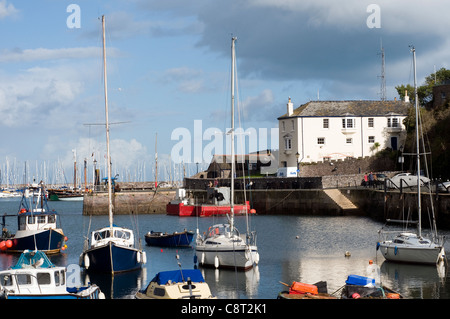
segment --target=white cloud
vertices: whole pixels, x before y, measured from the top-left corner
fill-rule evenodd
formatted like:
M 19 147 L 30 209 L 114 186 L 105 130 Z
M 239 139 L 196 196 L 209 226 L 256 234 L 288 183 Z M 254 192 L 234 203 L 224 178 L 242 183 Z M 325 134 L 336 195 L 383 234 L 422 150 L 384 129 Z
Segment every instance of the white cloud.
M 18 13 L 18 11 L 14 6 L 13 4 L 7 4 L 7 1 L 5 0 L 1 0 L 0 3 L 0 19 L 2 19 L 9 16 L 13 16 Z
M 27 62 L 47 60 L 72 59 L 101 58 L 102 48 L 98 47 L 79 47 L 77 48 L 66 48 L 50 49 L 46 48 L 28 49 L 22 50 L 17 48 L 12 50 L 4 50 L 0 55 L 0 62 Z M 120 52 L 115 48 L 108 48 L 108 57 L 115 57 L 120 56 Z

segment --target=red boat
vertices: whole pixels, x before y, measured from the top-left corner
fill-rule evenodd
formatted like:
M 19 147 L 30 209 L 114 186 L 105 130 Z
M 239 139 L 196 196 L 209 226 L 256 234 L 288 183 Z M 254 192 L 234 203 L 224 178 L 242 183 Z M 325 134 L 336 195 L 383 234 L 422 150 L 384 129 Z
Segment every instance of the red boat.
M 186 193 L 184 189 L 177 189 L 176 198 L 168 203 L 166 207 L 167 215 L 182 216 L 195 216 L 202 217 L 217 216 L 229 214 L 231 209 L 230 200 L 230 191 L 228 187 L 212 187 L 207 189 L 207 201 L 204 203 L 195 203 L 192 199 L 186 198 Z M 234 215 L 256 214 L 256 210 L 250 208 L 249 200 L 244 204 L 234 204 Z

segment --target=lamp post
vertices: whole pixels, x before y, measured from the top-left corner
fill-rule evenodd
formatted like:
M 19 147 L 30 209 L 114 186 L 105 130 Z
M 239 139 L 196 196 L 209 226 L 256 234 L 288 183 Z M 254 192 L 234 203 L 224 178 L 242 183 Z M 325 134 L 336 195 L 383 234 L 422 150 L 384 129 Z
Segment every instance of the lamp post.
M 296 156 L 297 168 L 297 188 L 300 188 L 299 185 L 300 187 L 299 182 L 299 172 L 300 174 L 299 165 L 299 161 L 300 155 L 297 151 L 295 155 Z
M 298 152 L 294 155 L 296 156 L 297 166 L 297 177 L 299 177 L 299 162 L 300 154 Z

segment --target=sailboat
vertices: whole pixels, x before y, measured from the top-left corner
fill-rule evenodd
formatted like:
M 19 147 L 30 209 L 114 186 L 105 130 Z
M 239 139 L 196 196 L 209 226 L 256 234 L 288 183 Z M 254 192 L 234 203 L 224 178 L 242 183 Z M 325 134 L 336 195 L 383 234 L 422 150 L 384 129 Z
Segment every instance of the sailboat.
M 240 234 L 234 223 L 234 187 L 235 161 L 231 160 L 231 183 L 230 210 L 229 223 L 212 225 L 203 236 L 198 233 L 196 240 L 196 257 L 201 266 L 213 266 L 216 268 L 231 268 L 243 270 L 248 270 L 259 263 L 259 255 L 256 243 L 256 232 L 250 232 L 247 230 L 247 234 Z M 236 38 L 232 37 L 232 47 L 231 88 L 231 158 L 234 159 L 234 106 L 235 62 L 235 44 Z M 247 228 L 248 228 L 248 219 L 247 221 Z
M 106 125 L 107 159 L 108 175 L 108 188 L 109 226 L 96 230 L 91 233 L 91 238 L 86 240 L 84 249 L 80 257 L 80 265 L 89 271 L 114 273 L 135 270 L 141 268 L 142 264 L 146 264 L 146 256 L 145 252 L 134 247 L 134 235 L 132 230 L 114 225 L 113 220 L 112 192 L 111 169 L 109 138 L 108 105 L 107 92 L 106 60 L 105 29 L 105 19 L 102 15 L 103 45 L 104 79 L 105 103 Z
M 442 238 L 438 238 L 436 228 L 434 226 L 434 233 L 431 238 L 427 238 L 422 235 L 421 218 L 421 195 L 420 168 L 419 131 L 419 116 L 418 99 L 416 79 L 416 63 L 415 48 L 412 47 L 414 71 L 415 108 L 415 124 L 416 144 L 417 178 L 417 204 L 418 211 L 417 232 L 405 231 L 399 233 L 392 240 L 382 240 L 377 243 L 377 250 L 379 249 L 386 260 L 398 262 L 429 264 L 435 264 L 444 259 L 445 253 Z M 380 229 L 380 235 L 384 235 Z

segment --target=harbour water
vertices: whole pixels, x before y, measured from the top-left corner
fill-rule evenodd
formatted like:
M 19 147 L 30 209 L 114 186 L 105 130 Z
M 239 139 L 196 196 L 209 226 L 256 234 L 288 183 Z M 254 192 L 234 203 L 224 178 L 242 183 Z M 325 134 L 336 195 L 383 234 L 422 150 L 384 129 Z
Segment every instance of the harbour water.
M 351 216 L 345 217 L 285 216 L 258 215 L 250 217 L 250 228 L 257 231 L 258 237 L 257 243 L 260 255 L 260 264 L 255 268 L 246 272 L 236 272 L 232 270 L 218 270 L 201 268 L 213 294 L 219 298 L 236 299 L 276 299 L 279 292 L 287 288 L 279 282 L 290 284 L 295 280 L 311 284 L 320 281 L 326 281 L 329 293 L 334 292 L 344 285 L 348 274 L 363 275 L 370 259 L 380 266 L 382 283 L 399 292 L 408 299 L 449 299 L 450 293 L 449 276 L 445 265 L 435 266 L 405 265 L 386 262 L 380 253 L 376 251 L 377 231 L 383 225 L 368 218 Z M 175 255 L 179 255 L 181 264 L 184 269 L 193 268 L 195 248 L 172 248 L 150 247 L 145 244 L 144 235 L 149 231 L 173 232 L 185 229 L 203 232 L 212 224 L 226 222 L 225 218 L 210 217 L 206 218 L 183 218 L 158 214 L 134 216 L 122 215 L 114 217 L 114 223 L 134 230 L 147 254 L 147 263 L 142 270 L 116 275 L 90 275 L 88 279 L 83 272 L 81 279 L 96 283 L 108 298 L 121 299 L 133 298 L 138 289 L 144 288 L 158 271 L 179 269 Z M 56 201 L 49 203 L 50 208 L 59 212 L 61 224 L 65 234 L 68 238 L 66 250 L 60 254 L 50 257 L 55 264 L 64 266 L 77 265 L 85 237 L 93 230 L 108 225 L 108 216 L 82 216 L 82 202 L 68 202 Z M 19 206 L 19 200 L 1 200 L 0 205 L 0 213 L 15 214 Z M 5 269 L 14 264 L 19 256 L 1 253 L 0 258 L 0 268 Z M 17 228 L 17 219 L 10 216 L 7 220 L 7 228 L 14 233 Z M 245 217 L 239 215 L 236 219 L 237 226 L 241 233 L 245 231 Z M 450 253 L 450 241 L 446 245 L 446 252 Z M 350 253 L 350 257 L 345 256 L 346 251 Z M 442 235 L 450 235 L 449 230 Z

